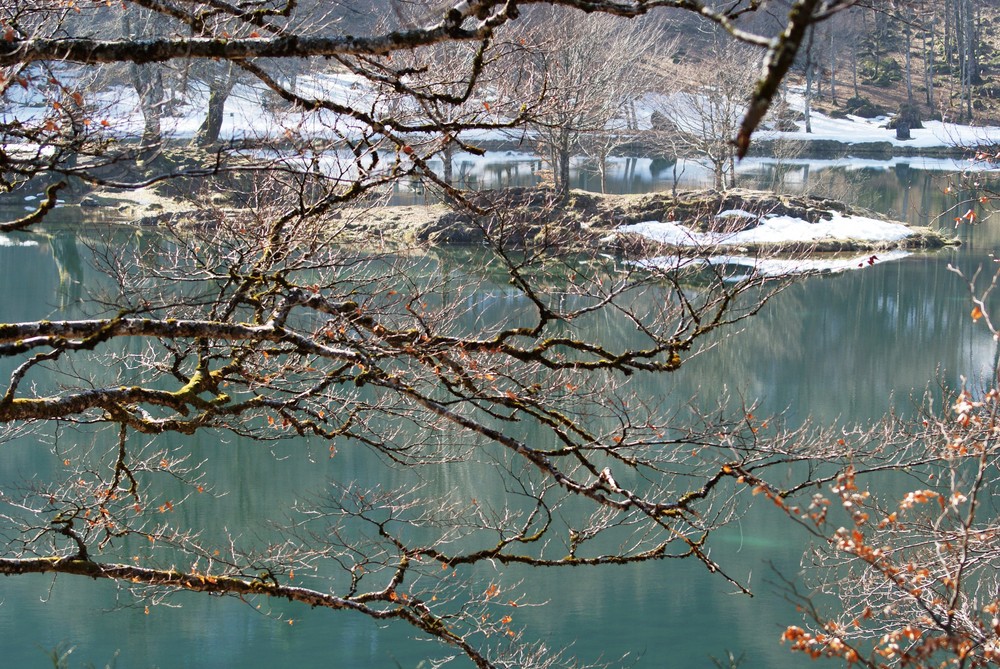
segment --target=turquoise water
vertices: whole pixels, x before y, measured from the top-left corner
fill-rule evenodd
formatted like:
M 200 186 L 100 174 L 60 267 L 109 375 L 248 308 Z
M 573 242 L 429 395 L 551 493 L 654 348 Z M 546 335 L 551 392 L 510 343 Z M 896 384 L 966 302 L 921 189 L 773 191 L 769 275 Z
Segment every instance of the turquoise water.
M 996 367 L 996 342 L 969 318 L 970 304 L 963 284 L 947 269 L 950 263 L 969 271 L 989 262 L 1000 236 L 989 225 L 961 232 L 970 243 L 958 249 L 924 254 L 846 274 L 812 278 L 790 286 L 738 331 L 718 340 L 714 349 L 692 357 L 675 375 L 637 381 L 640 394 L 684 400 L 696 395 L 709 404 L 725 393 L 760 402 L 759 415 L 782 413 L 791 425 L 810 418 L 822 424 L 865 422 L 881 416 L 891 405 L 906 411 L 912 395 L 943 378 L 949 384 L 990 374 Z M 725 529 L 712 543 L 712 555 L 730 574 L 753 586 L 755 598 L 736 594 L 732 586 L 693 561 L 669 561 L 618 568 L 555 570 L 508 569 L 501 576 L 544 606 L 519 608 L 516 617 L 526 636 L 590 661 L 612 661 L 627 655 L 626 667 L 712 667 L 709 655 L 745 654 L 747 667 L 791 668 L 803 662 L 776 642 L 783 627 L 798 620 L 792 608 L 769 585 L 771 564 L 787 575 L 795 573 L 808 537 L 766 504 Z M 353 614 L 274 604 L 267 612 L 233 599 L 181 594 L 149 609 L 112 584 L 60 577 L 31 576 L 4 579 L 0 585 L 0 657 L 5 667 L 44 667 L 48 649 L 74 647 L 70 666 L 103 665 L 117 656 L 117 666 L 138 668 L 320 666 L 410 669 L 446 653 L 432 643 L 413 641 L 407 627 L 380 626 Z M 189 439 L 172 438 L 160 446 L 210 460 L 214 488 L 228 494 L 184 506 L 185 519 L 214 540 L 231 531 L 250 543 L 272 533 L 267 519 L 280 518 L 293 502 L 312 499 L 331 479 L 400 485 L 409 480 L 407 472 L 388 473 L 368 452 L 348 448 L 329 459 L 326 444 L 287 442 L 265 446 L 204 433 Z M 92 254 L 84 241 L 100 243 L 108 232 L 54 227 L 47 235 L 10 235 L 0 247 L 0 311 L 6 321 L 79 316 L 79 300 L 103 281 L 87 262 Z M 57 459 L 48 443 L 29 436 L 0 447 L 3 487 L 52 470 Z M 471 497 L 504 494 L 459 466 L 434 483 L 441 491 L 460 490 Z M 936 177 L 910 182 L 911 200 L 938 198 Z M 91 439 L 83 433 L 67 429 L 60 439 Z M 595 323 L 593 337 L 619 336 Z M 885 198 L 898 203 L 901 192 Z M 933 188 L 926 196 L 914 189 Z

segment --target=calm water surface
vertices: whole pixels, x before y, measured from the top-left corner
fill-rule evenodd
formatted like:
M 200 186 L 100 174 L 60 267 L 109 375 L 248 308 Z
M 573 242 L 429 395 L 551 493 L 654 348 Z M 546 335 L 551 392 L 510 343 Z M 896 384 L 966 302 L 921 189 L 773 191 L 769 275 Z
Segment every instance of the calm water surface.
M 727 390 L 761 402 L 761 413 L 785 412 L 793 424 L 810 416 L 823 423 L 866 421 L 878 417 L 892 405 L 908 407 L 910 395 L 941 378 L 954 385 L 962 377 L 989 375 L 996 365 L 997 343 L 969 319 L 970 303 L 963 284 L 948 269 L 949 263 L 969 271 L 992 262 L 989 255 L 1000 248 L 1000 223 L 958 231 L 968 243 L 956 250 L 922 254 L 852 273 L 806 279 L 778 296 L 739 333 L 721 340 L 714 350 L 689 360 L 678 374 L 656 380 L 645 392 L 684 399 L 696 394 L 710 401 Z M 768 562 L 794 574 L 807 538 L 778 514 L 761 508 L 716 538 L 712 556 L 734 575 L 750 581 L 758 597 L 746 598 L 693 562 L 646 564 L 621 569 L 514 572 L 537 600 L 553 599 L 553 605 L 518 612 L 529 636 L 566 647 L 586 661 L 611 660 L 628 654 L 635 667 L 713 667 L 709 654 L 721 658 L 727 649 L 746 655 L 745 667 L 792 668 L 803 662 L 776 642 L 783 626 L 796 622 L 795 611 L 768 587 Z M 169 600 L 180 608 L 154 607 L 148 615 L 110 584 L 36 576 L 4 579 L 0 588 L 0 665 L 15 667 L 48 667 L 45 651 L 64 643 L 75 647 L 70 666 L 103 665 L 118 653 L 119 668 L 326 666 L 378 669 L 415 668 L 423 657 L 437 655 L 432 644 L 409 641 L 407 629 L 382 628 L 354 615 L 289 607 L 294 626 L 263 615 L 238 601 L 195 595 Z M 268 481 L 294 481 L 303 494 L 321 489 L 328 478 L 365 480 L 383 473 L 362 455 L 346 451 L 333 460 L 323 457 L 325 445 L 285 445 L 278 460 L 249 445 L 202 435 L 186 441 L 184 447 L 214 460 L 213 475 L 220 488 L 234 491 L 198 519 L 210 534 L 239 518 L 246 527 L 288 504 Z M 97 284 L 82 237 L 100 241 L 103 232 L 89 228 L 72 230 L 55 226 L 46 233 L 0 237 L 0 312 L 5 321 L 74 316 L 83 287 Z M 853 197 L 870 207 L 912 220 L 928 220 L 955 203 L 943 190 L 949 179 L 944 173 L 894 169 L 812 171 L 812 188 L 855 189 Z M 0 486 L 47 471 L 52 457 L 45 444 L 25 439 L 0 448 Z M 466 485 L 476 494 L 473 483 L 450 481 L 446 485 Z

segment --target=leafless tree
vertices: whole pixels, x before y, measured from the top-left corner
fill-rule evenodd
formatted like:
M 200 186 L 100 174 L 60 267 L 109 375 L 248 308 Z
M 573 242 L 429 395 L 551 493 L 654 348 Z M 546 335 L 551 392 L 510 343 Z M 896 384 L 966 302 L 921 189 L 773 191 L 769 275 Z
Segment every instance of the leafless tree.
M 727 40 L 710 54 L 701 54 L 698 60 L 679 63 L 663 62 L 659 77 L 661 85 L 653 106 L 653 125 L 651 137 L 654 143 L 677 157 L 707 160 L 712 169 L 717 190 L 735 186 L 735 162 L 737 149 L 731 140 L 736 134 L 747 108 L 748 94 L 760 70 L 757 50 Z
M 654 69 L 652 61 L 666 51 L 657 45 L 657 32 L 649 22 L 626 21 L 607 15 L 580 16 L 553 9 L 533 12 L 519 38 L 527 46 L 526 74 L 515 70 L 517 79 L 506 86 L 507 93 L 536 100 L 530 115 L 530 127 L 536 138 L 540 153 L 552 166 L 556 190 L 564 197 L 569 189 L 571 159 L 579 154 L 593 153 L 601 168 L 603 185 L 604 164 L 612 148 L 634 139 L 637 129 L 634 103 L 652 86 Z
M 177 178 L 214 191 L 236 187 L 249 206 L 235 213 L 205 207 L 200 227 L 174 227 L 140 244 L 103 245 L 97 254 L 112 286 L 86 303 L 90 318 L 0 324 L 0 356 L 12 366 L 0 399 L 0 422 L 8 437 L 23 430 L 74 435 L 52 441 L 51 462 L 60 474 L 3 491 L 1 574 L 54 573 L 112 580 L 154 602 L 176 591 L 208 592 L 248 599 L 277 598 L 404 623 L 481 667 L 550 666 L 562 662 L 516 627 L 516 607 L 525 600 L 504 575 L 506 565 L 561 567 L 690 558 L 729 579 L 707 547 L 712 531 L 738 513 L 749 489 L 774 490 L 763 478 L 793 450 L 793 434 L 761 441 L 763 427 L 748 410 L 729 416 L 713 407 L 672 412 L 630 387 L 634 376 L 673 372 L 710 335 L 754 314 L 777 284 L 753 278 L 737 282 L 689 257 L 657 269 L 596 255 L 568 254 L 545 233 L 511 254 L 512 239 L 524 243 L 523 220 L 476 204 L 430 172 L 426 164 L 465 132 L 514 126 L 521 117 L 440 111 L 476 102 L 504 27 L 516 23 L 521 5 L 556 4 L 629 18 L 670 7 L 689 10 L 772 52 L 773 61 L 757 89 L 739 141 L 744 149 L 807 26 L 849 3 L 800 0 L 777 40 L 741 30 L 738 18 L 759 4 L 739 2 L 722 11 L 670 0 L 525 2 L 467 0 L 441 9 L 429 3 L 427 19 L 408 28 L 357 35 L 336 31 L 336 21 L 300 21 L 295 6 L 135 2 L 178 28 L 146 40 L 86 37 L 46 2 L 3 7 L 0 95 L 24 90 L 47 101 L 44 113 L 3 120 L 0 166 L 8 190 L 42 174 L 131 187 Z M 193 167 L 167 164 L 157 173 L 130 182 L 117 171 L 135 152 L 95 112 L 82 73 L 109 63 L 169 63 L 184 58 L 219 58 L 269 90 L 292 110 L 245 145 L 224 147 Z M 343 449 L 370 448 L 390 472 L 415 473 L 403 486 L 336 481 L 298 508 L 281 510 L 283 539 L 260 547 L 233 536 L 207 536 L 181 510 L 215 494 L 216 458 L 161 446 L 157 434 L 242 435 L 263 444 L 295 436 Z M 487 259 L 482 267 L 446 268 L 431 254 L 339 245 L 347 223 L 377 197 L 380 187 L 411 173 L 436 181 L 482 229 Z M 472 500 L 428 487 L 438 473 L 458 464 L 499 482 L 502 496 Z M 272 67 L 275 60 L 307 57 L 335 65 L 309 87 L 288 85 Z M 445 44 L 462 44 L 462 66 L 443 79 L 422 50 Z M 475 295 L 501 285 L 519 306 L 501 316 L 484 313 Z M 0 225 L 2 231 L 29 229 L 50 212 L 63 182 L 56 181 L 35 213 Z M 601 319 L 624 335 L 603 343 L 586 336 L 586 324 Z M 482 564 L 497 565 L 496 580 L 480 581 Z M 115 12 L 103 5 L 80 11 Z

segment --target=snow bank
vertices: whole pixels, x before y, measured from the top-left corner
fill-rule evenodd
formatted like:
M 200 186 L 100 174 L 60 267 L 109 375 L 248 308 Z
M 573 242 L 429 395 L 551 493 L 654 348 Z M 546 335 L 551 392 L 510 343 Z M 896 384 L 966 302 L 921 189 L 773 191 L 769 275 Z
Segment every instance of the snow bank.
M 828 240 L 855 240 L 869 242 L 896 242 L 911 236 L 913 232 L 907 226 L 861 216 L 845 216 L 831 211 L 828 219 L 815 223 L 789 216 L 769 216 L 759 219 L 760 224 L 752 228 L 731 232 L 699 232 L 684 225 L 673 222 L 645 222 L 619 227 L 622 232 L 638 234 L 658 242 L 679 246 L 696 247 L 725 245 L 774 244 L 823 241 Z M 718 217 L 731 218 L 756 217 L 748 212 L 736 210 L 722 212 Z
M 753 245 L 773 245 L 777 248 L 784 244 L 811 243 L 826 241 L 853 241 L 871 243 L 902 241 L 915 233 L 906 225 L 860 216 L 828 212 L 828 218 L 815 223 L 791 216 L 768 215 L 761 217 L 740 209 L 722 211 L 716 217 L 724 228 L 729 223 L 741 227 L 746 225 L 746 219 L 756 219 L 759 225 L 743 230 L 701 232 L 680 223 L 665 221 L 650 221 L 619 227 L 620 232 L 637 234 L 657 242 L 685 248 L 725 249 Z M 834 256 L 814 257 L 753 257 L 736 254 L 716 254 L 699 260 L 667 256 L 639 261 L 641 267 L 677 268 L 678 263 L 695 262 L 745 268 L 728 277 L 735 280 L 751 276 L 782 276 L 807 273 L 831 273 L 868 267 L 878 262 L 897 260 L 910 254 L 906 251 L 894 250 L 855 257 Z
M 887 142 L 894 146 L 916 148 L 973 147 L 985 144 L 996 144 L 1000 139 L 1000 127 L 990 126 L 970 126 L 940 121 L 924 121 L 922 129 L 911 129 L 911 140 L 898 140 L 894 131 L 886 127 L 890 119 L 884 116 L 868 119 L 851 115 L 843 119 L 832 118 L 813 109 L 810 114 L 811 134 L 804 131 L 804 122 L 797 122 L 799 130 L 791 132 L 762 131 L 757 134 L 756 139 L 783 139 L 803 141 L 818 140 L 831 140 L 849 144 Z M 789 107 L 800 112 L 804 110 L 804 99 L 801 93 L 793 93 L 788 96 Z

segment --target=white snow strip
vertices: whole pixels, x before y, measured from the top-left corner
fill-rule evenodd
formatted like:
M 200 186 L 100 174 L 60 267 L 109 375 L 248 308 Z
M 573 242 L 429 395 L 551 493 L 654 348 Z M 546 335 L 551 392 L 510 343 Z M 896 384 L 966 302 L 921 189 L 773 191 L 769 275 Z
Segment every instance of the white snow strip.
M 850 270 L 863 269 L 880 263 L 899 260 L 912 254 L 908 251 L 894 250 L 878 254 L 867 254 L 863 256 L 844 258 L 753 258 L 745 256 L 714 256 L 708 259 L 709 263 L 715 265 L 737 265 L 753 269 L 754 274 L 766 276 L 785 276 L 806 273 L 836 273 Z
M 15 240 L 6 235 L 0 235 L 0 247 L 30 247 L 39 245 L 37 241 L 29 240 Z
M 913 235 L 912 230 L 905 225 L 859 216 L 845 216 L 830 211 L 830 219 L 812 223 L 802 219 L 788 216 L 775 216 L 762 219 L 760 225 L 753 228 L 736 232 L 712 232 L 702 233 L 680 224 L 672 222 L 645 222 L 620 227 L 618 231 L 637 234 L 661 243 L 690 247 L 722 245 L 770 244 L 835 240 L 854 240 L 874 242 L 898 241 Z
M 716 219 L 729 218 L 743 218 L 756 219 L 760 216 L 743 210 L 732 209 L 734 210 L 726 210 L 716 215 Z
M 704 264 L 746 268 L 745 272 L 732 274 L 727 280 L 736 281 L 756 276 L 775 277 L 789 276 L 801 274 L 834 273 L 868 268 L 881 263 L 899 260 L 912 254 L 908 251 L 895 250 L 876 254 L 869 254 L 861 256 L 825 258 L 759 258 L 735 255 L 717 255 L 701 260 Z M 680 264 L 685 264 L 676 257 L 664 256 L 635 262 L 639 267 L 677 269 Z

